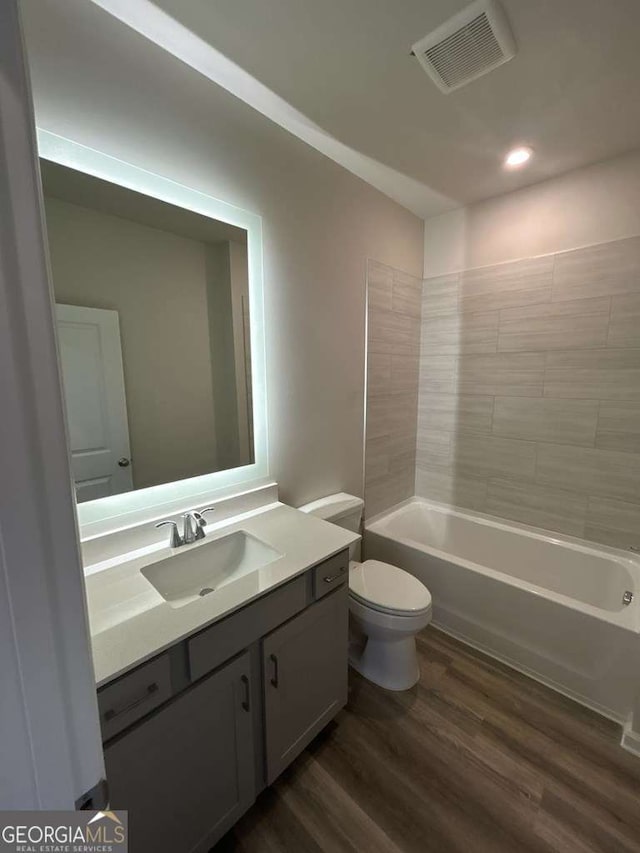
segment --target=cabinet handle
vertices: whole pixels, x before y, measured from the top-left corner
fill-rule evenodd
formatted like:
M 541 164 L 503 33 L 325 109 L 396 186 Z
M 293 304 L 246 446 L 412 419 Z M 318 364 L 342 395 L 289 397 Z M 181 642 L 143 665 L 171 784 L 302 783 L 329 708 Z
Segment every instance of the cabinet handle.
M 250 691 L 249 680 L 246 675 L 241 675 L 241 681 L 244 687 L 245 693 L 245 697 L 241 704 L 243 709 L 249 713 L 250 707 Z
M 339 571 L 339 572 L 333 575 L 329 576 L 324 576 L 322 580 L 326 583 L 331 583 L 340 578 L 345 572 L 345 568 L 343 566 Z
M 275 654 L 271 654 L 270 659 L 273 664 L 273 675 L 271 678 L 271 684 L 277 688 L 279 684 L 278 660 Z
M 143 695 L 135 699 L 126 705 L 118 709 L 108 709 L 104 714 L 104 719 L 108 722 L 119 716 L 132 710 L 147 700 L 151 696 L 158 691 L 158 684 L 154 682 L 153 684 L 148 685 Z

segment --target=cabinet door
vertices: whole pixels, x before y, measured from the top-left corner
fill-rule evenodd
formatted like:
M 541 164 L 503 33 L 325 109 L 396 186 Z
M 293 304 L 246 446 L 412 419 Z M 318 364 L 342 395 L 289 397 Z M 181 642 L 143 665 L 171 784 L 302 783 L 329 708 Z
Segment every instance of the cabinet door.
M 346 704 L 348 672 L 348 598 L 345 586 L 310 607 L 263 640 L 263 668 L 264 672 L 267 781 L 269 785 L 340 709 Z
M 249 691 L 250 679 L 249 654 L 245 653 L 186 692 L 169 705 L 106 748 L 105 759 L 112 809 L 128 809 L 132 853 L 193 853 L 207 850 L 240 816 L 253 801 L 255 788 L 252 723 Z

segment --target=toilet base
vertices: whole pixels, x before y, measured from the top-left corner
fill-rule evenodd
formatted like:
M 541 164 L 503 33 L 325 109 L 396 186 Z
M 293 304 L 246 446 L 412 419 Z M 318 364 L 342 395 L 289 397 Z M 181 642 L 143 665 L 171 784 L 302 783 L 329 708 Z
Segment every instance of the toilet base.
M 354 643 L 350 644 L 349 657 L 349 664 L 366 679 L 385 689 L 392 691 L 404 691 L 410 689 L 419 681 L 420 673 L 414 636 L 405 636 L 397 639 L 377 639 L 369 636 L 364 645 Z

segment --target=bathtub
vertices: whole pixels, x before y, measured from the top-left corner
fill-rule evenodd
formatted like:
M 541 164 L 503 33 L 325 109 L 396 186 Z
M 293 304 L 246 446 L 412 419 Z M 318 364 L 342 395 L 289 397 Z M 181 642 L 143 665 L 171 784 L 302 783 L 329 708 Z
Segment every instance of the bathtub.
M 416 497 L 366 522 L 364 534 L 365 557 L 392 563 L 412 573 L 428 587 L 433 597 L 433 622 L 437 627 L 616 721 L 627 723 L 640 690 L 640 559 L 638 555 L 455 508 Z

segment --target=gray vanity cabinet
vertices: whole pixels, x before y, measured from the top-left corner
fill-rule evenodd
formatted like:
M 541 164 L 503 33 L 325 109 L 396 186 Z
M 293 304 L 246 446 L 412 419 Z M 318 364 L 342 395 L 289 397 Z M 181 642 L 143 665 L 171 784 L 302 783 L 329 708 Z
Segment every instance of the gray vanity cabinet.
M 266 764 L 266 782 L 270 785 L 277 777 L 347 702 L 348 672 L 346 653 L 348 638 L 348 598 L 344 586 L 314 604 L 263 639 L 262 658 L 263 667 Z
M 344 550 L 223 618 L 203 628 L 100 688 L 98 694 L 111 808 L 128 810 L 132 853 L 206 853 L 243 814 L 266 784 L 270 784 L 346 703 L 348 671 L 348 551 Z
M 255 792 L 253 728 L 249 689 L 251 682 L 250 655 L 246 652 L 183 693 L 151 717 L 105 747 L 105 758 L 112 808 L 129 810 L 130 848 L 134 853 L 204 853 L 240 816 L 253 801 Z

